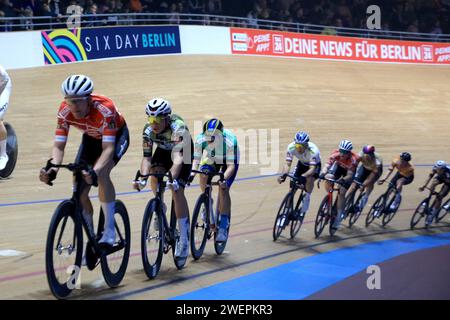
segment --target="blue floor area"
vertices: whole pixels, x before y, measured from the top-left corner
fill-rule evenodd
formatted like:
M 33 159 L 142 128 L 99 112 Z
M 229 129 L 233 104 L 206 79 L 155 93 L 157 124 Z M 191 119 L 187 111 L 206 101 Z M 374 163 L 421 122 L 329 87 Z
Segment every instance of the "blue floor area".
M 214 285 L 182 295 L 171 298 L 173 300 L 200 300 L 204 299 L 217 300 L 227 300 L 232 299 L 241 300 L 245 299 L 258 300 L 279 300 L 302 299 L 332 285 L 365 269 L 370 265 L 379 263 L 394 257 L 420 250 L 450 244 L 450 232 L 436 235 L 419 236 L 374 242 L 331 251 L 298 260 L 252 274 Z

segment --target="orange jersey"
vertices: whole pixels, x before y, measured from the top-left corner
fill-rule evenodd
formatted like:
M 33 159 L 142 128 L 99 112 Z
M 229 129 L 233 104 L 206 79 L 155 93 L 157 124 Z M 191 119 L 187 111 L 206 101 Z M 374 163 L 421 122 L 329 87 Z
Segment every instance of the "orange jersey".
M 112 100 L 104 96 L 92 94 L 94 95 L 91 95 L 93 103 L 87 116 L 81 119 L 76 119 L 71 113 L 68 105 L 63 101 L 60 106 L 57 117 L 57 127 L 55 135 L 55 140 L 61 142 L 66 142 L 70 126 L 74 126 L 86 134 L 96 139 L 102 139 L 103 142 L 115 142 L 115 137 L 118 130 L 124 125 L 125 121 Z
M 347 158 L 349 159 L 344 159 L 340 153 L 339 150 L 335 150 L 330 156 L 328 163 L 330 165 L 334 165 L 332 164 L 336 163 L 341 167 L 349 171 L 351 171 L 355 172 L 358 164 L 360 160 L 360 157 L 356 154 L 352 152 L 351 153 L 351 157 Z
M 397 169 L 400 174 L 405 177 L 409 177 L 413 175 L 414 173 L 414 167 L 412 163 L 410 162 L 406 163 L 406 165 L 402 165 L 398 156 L 397 158 L 393 159 L 392 163 L 392 167 L 395 169 Z

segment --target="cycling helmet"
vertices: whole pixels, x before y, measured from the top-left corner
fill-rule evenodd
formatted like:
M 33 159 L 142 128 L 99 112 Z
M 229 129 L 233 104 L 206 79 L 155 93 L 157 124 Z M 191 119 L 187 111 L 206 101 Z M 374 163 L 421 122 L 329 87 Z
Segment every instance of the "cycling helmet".
M 204 123 L 203 128 L 203 133 L 206 135 L 211 136 L 215 134 L 217 130 L 218 131 L 223 132 L 223 124 L 220 120 L 216 118 L 212 118 Z
M 446 162 L 442 160 L 439 160 L 435 163 L 434 168 L 435 169 L 439 169 L 446 168 L 447 166 Z
M 304 144 L 308 143 L 310 139 L 309 135 L 306 132 L 302 131 L 301 131 L 296 133 L 294 140 L 296 144 Z
M 93 91 L 93 84 L 92 80 L 88 77 L 84 75 L 71 75 L 65 79 L 62 83 L 61 87 L 64 97 L 84 97 L 90 95 Z
M 171 114 L 171 107 L 170 103 L 166 100 L 162 98 L 155 97 L 149 101 L 146 107 L 146 114 L 149 116 L 156 116 L 163 115 L 163 116 Z
M 363 153 L 368 154 L 373 154 L 375 151 L 375 147 L 372 145 L 365 145 L 363 148 Z
M 407 162 L 409 162 L 411 159 L 411 154 L 407 152 L 403 152 L 402 154 L 401 152 L 400 159 L 401 159 Z
M 342 150 L 348 151 L 349 152 L 353 149 L 353 145 L 351 141 L 347 140 L 342 140 L 339 145 L 339 149 Z

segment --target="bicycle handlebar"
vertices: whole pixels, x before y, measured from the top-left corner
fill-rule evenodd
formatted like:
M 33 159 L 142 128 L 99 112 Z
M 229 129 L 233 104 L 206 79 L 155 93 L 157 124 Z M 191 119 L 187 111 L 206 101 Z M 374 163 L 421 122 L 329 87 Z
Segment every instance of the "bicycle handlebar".
M 50 161 L 53 159 L 49 159 L 46 165 L 43 169 L 47 171 L 52 168 L 64 168 L 69 170 L 70 171 L 75 173 L 80 172 L 84 170 L 89 172 L 91 175 L 93 180 L 93 184 L 91 185 L 98 186 L 97 180 L 97 176 L 95 172 L 87 163 L 83 162 L 79 163 L 57 164 L 54 164 Z M 51 186 L 53 186 L 52 180 L 51 182 L 50 180 L 47 184 Z
M 173 183 L 173 179 L 170 169 L 168 172 L 164 173 L 151 173 L 144 175 L 141 174 L 140 170 L 138 170 L 135 177 L 134 181 L 138 181 L 139 178 L 147 178 L 151 176 L 157 177 L 158 178 L 162 178 L 167 177 L 170 183 Z

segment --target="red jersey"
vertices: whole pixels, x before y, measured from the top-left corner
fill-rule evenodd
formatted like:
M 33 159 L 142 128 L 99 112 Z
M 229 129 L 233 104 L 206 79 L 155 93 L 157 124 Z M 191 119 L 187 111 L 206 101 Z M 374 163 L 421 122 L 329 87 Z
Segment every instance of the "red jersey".
M 87 116 L 81 119 L 76 119 L 72 114 L 66 102 L 64 100 L 60 105 L 57 117 L 57 127 L 55 135 L 55 141 L 64 142 L 68 139 L 67 138 L 70 126 L 74 126 L 86 134 L 96 139 L 102 139 L 103 142 L 115 142 L 115 137 L 118 130 L 124 125 L 125 121 L 123 117 L 115 106 L 113 101 L 105 96 L 93 94 L 91 95 L 93 103 Z
M 332 164 L 336 163 L 343 168 L 349 171 L 351 171 L 355 172 L 358 164 L 360 160 L 360 157 L 356 154 L 352 152 L 351 153 L 351 157 L 347 158 L 348 159 L 343 159 L 342 154 L 340 154 L 339 150 L 334 150 L 336 151 L 333 151 L 329 159 L 328 164 L 330 165 L 334 165 Z

